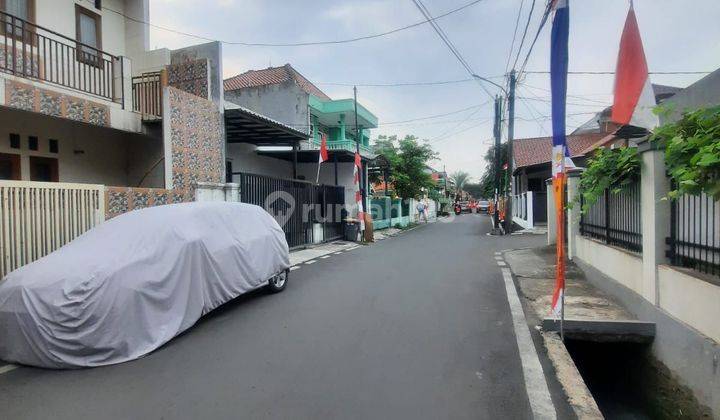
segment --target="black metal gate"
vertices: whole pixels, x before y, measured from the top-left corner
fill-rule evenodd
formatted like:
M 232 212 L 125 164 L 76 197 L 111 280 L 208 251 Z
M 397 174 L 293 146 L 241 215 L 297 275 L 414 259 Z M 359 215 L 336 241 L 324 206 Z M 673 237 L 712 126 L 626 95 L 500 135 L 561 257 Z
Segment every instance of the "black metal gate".
M 304 181 L 284 179 L 249 173 L 233 172 L 233 180 L 239 184 L 241 202 L 257 205 L 263 208 L 275 217 L 285 233 L 289 247 L 294 248 L 323 241 L 328 241 L 340 238 L 342 234 L 342 210 L 344 203 L 344 188 L 340 186 L 317 185 Z M 315 238 L 320 227 L 322 231 L 322 237 Z

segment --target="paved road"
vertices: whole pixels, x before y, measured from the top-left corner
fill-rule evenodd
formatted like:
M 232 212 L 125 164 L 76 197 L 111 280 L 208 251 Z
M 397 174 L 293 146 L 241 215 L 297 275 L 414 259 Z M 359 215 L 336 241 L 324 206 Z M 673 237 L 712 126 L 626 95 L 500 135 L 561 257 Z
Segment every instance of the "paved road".
M 384 241 L 304 265 L 293 272 L 287 290 L 279 295 L 252 293 L 224 306 L 168 345 L 141 360 L 109 367 L 75 371 L 56 371 L 22 368 L 0 375 L 0 418 L 15 418 L 351 418 L 366 419 L 389 418 L 427 419 L 464 418 L 530 418 L 531 412 L 503 278 L 492 254 L 517 238 L 488 238 L 489 221 L 485 216 L 463 215 L 452 222 L 428 225 Z

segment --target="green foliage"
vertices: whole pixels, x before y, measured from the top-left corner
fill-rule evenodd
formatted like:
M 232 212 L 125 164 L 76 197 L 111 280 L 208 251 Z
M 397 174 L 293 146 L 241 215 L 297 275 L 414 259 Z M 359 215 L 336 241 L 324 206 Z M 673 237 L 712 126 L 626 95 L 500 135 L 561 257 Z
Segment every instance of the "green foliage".
M 484 157 L 485 164 L 485 171 L 482 176 L 480 181 L 481 191 L 479 197 L 490 198 L 494 197 L 496 185 L 495 175 L 496 171 L 496 167 L 499 167 L 500 173 L 500 179 L 501 185 L 504 184 L 505 176 L 501 166 L 508 162 L 508 143 L 501 143 L 500 148 L 500 157 L 499 155 L 500 164 L 496 166 L 495 151 L 495 145 L 491 146 L 486 153 Z
M 636 147 L 621 147 L 614 149 L 598 149 L 593 156 L 589 159 L 587 169 L 580 177 L 579 189 L 584 201 L 582 211 L 586 212 L 604 193 L 607 188 L 613 193 L 618 193 L 629 184 L 638 179 L 640 174 L 640 159 Z
M 703 192 L 711 196 L 716 200 L 720 200 L 720 106 L 686 112 L 679 121 L 663 125 L 656 130 L 650 140 L 665 148 L 665 162 L 669 175 L 675 182 L 674 189 L 668 195 L 675 199 L 678 195 L 687 194 L 697 195 Z
M 464 171 L 456 171 L 449 175 L 450 182 L 453 182 L 457 191 L 463 191 L 463 189 L 470 179 L 471 179 L 470 174 Z
M 466 183 L 464 187 L 465 191 L 475 198 L 483 198 L 492 197 L 492 195 L 486 195 L 484 190 L 482 184 L 476 183 Z
M 374 146 L 375 153 L 384 155 L 390 163 L 391 171 L 388 181 L 392 183 L 397 196 L 404 198 L 419 198 L 422 194 L 422 189 L 432 190 L 435 186 L 430 174 L 425 172 L 427 164 L 438 156 L 427 143 L 420 143 L 417 137 L 410 135 L 398 140 L 396 136 L 380 136 L 376 139 Z

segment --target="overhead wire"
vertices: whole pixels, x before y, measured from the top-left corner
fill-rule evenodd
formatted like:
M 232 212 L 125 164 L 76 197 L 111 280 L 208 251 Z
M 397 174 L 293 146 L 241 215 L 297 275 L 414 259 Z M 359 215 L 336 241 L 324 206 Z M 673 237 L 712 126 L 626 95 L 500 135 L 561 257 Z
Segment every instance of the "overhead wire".
M 180 35 L 210 42 L 217 41 L 227 45 L 253 46 L 262 47 L 295 47 L 325 45 L 340 44 L 350 43 L 382 37 L 413 28 L 418 27 L 466 9 L 485 0 L 474 0 L 441 14 L 429 20 L 425 20 L 379 33 L 343 39 L 301 42 L 287 42 L 281 43 L 259 42 L 233 41 L 216 39 L 179 30 L 151 23 L 128 15 L 123 12 L 104 6 L 101 8 L 119 15 L 131 21 L 151 27 L 160 30 Z M 91 0 L 85 0 L 90 3 L 96 3 Z

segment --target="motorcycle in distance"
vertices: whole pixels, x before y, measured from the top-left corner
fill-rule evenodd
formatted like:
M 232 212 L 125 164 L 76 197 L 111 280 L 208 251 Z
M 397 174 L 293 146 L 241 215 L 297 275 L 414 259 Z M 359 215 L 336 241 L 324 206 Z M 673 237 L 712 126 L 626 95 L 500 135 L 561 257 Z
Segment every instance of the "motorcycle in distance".
M 456 202 L 454 205 L 454 211 L 455 215 L 460 215 L 462 212 L 462 208 L 460 203 Z

